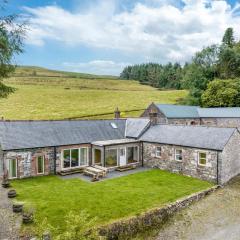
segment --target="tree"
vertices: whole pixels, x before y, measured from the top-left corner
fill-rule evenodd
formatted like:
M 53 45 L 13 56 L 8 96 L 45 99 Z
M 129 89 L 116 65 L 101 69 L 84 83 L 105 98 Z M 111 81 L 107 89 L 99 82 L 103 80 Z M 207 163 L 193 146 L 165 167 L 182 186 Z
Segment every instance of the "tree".
M 45 234 L 47 234 L 54 237 L 51 239 L 60 240 L 103 240 L 107 239 L 103 236 L 99 236 L 98 230 L 96 226 L 96 222 L 97 218 L 91 218 L 89 214 L 85 211 L 76 212 L 70 211 L 63 219 L 65 226 L 65 230 L 54 227 L 50 224 L 49 223 L 47 218 L 45 218 L 41 221 L 36 220 L 35 218 L 35 223 L 36 227 L 34 228 L 34 232 L 38 240 L 43 239 L 42 236 Z
M 202 94 L 206 89 L 209 82 L 212 81 L 217 74 L 217 63 L 219 51 L 218 52 L 218 47 L 217 45 L 213 45 L 205 48 L 201 51 L 196 53 L 192 60 L 192 63 L 190 64 L 185 65 L 184 70 L 184 77 L 182 81 L 182 87 L 186 89 L 189 89 L 189 94 L 185 100 L 184 99 L 183 103 L 193 105 L 201 105 L 201 96 Z
M 224 34 L 222 41 L 223 45 L 227 46 L 228 47 L 232 48 L 235 42 L 234 35 L 234 33 L 233 28 L 229 27 L 230 28 L 227 28 Z
M 231 80 L 222 80 L 218 79 L 209 83 L 207 89 L 203 94 L 201 98 L 202 100 L 202 105 L 205 107 L 233 107 L 240 106 L 240 81 L 239 79 Z
M 163 65 L 156 63 L 146 63 L 148 64 L 144 64 L 129 66 L 125 67 L 120 75 L 121 80 L 122 79 L 131 79 L 136 80 L 143 84 L 147 84 L 154 87 L 161 88 L 166 88 L 179 89 L 181 88 L 182 72 L 182 68 L 180 64 L 176 63 L 175 64 L 169 63 L 165 65 Z
M 5 78 L 9 77 L 12 72 L 14 71 L 15 67 L 14 63 L 13 62 L 14 56 L 23 52 L 23 41 L 25 33 L 26 28 L 26 23 L 22 22 L 19 22 L 18 17 L 17 15 L 10 15 L 8 16 L 0 17 L 0 97 L 4 97 L 8 96 L 9 93 L 14 92 L 12 88 L 7 86 L 2 82 L 4 78 Z M 1 7 L 1 8 L 3 12 L 4 6 Z
M 220 53 L 219 51 L 218 69 L 218 73 L 219 78 L 224 79 L 235 78 L 240 77 L 240 48 L 239 44 L 240 43 L 236 44 L 232 47 L 221 46 Z
M 66 227 L 66 231 L 62 233 L 57 235 L 55 238 L 57 240 L 102 240 L 106 238 L 99 236 L 97 229 L 95 227 L 96 222 L 96 218 L 90 218 L 89 214 L 88 214 L 84 211 L 81 212 L 77 214 L 71 211 L 66 217 L 65 219 Z

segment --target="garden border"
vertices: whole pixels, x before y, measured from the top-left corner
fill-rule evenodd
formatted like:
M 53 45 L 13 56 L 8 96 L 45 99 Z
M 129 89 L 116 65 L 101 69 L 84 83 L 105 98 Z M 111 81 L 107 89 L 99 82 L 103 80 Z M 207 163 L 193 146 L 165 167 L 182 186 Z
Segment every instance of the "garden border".
M 193 203 L 198 201 L 215 191 L 222 186 L 216 184 L 215 186 L 199 192 L 190 195 L 186 197 L 180 199 L 161 208 L 156 208 L 146 212 L 127 219 L 122 220 L 100 227 L 99 232 L 101 236 L 106 236 L 107 239 L 111 240 L 120 239 L 124 239 L 132 237 L 136 235 L 137 233 L 149 230 L 155 227 L 159 227 L 166 222 L 166 220 L 170 217 L 175 213 L 187 207 Z

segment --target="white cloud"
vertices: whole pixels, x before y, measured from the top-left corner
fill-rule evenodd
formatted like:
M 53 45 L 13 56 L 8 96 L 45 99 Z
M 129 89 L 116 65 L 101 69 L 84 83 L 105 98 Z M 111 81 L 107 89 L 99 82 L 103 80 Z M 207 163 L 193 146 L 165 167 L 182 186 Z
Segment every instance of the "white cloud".
M 121 69 L 130 64 L 131 63 L 126 63 L 110 61 L 102 60 L 93 60 L 95 61 L 83 62 L 78 62 L 80 63 L 74 62 L 64 62 L 63 64 L 63 68 L 69 71 L 78 72 L 82 72 L 95 74 L 106 75 L 119 75 Z
M 240 27 L 239 4 L 232 8 L 226 1 L 222 0 L 217 1 L 203 0 L 183 0 L 184 6 L 178 8 L 172 4 L 170 0 L 158 1 L 162 3 L 158 5 L 147 4 L 148 1 L 142 3 L 138 3 L 130 10 L 118 11 L 114 0 L 99 1 L 97 5 L 88 8 L 87 10 L 72 13 L 57 6 L 50 6 L 35 8 L 24 8 L 30 14 L 31 30 L 28 37 L 28 43 L 38 45 L 42 45 L 49 39 L 59 41 L 67 45 L 76 46 L 84 45 L 89 47 L 118 50 L 123 54 L 133 56 L 136 60 L 140 57 L 148 61 L 156 61 L 164 63 L 168 61 L 182 61 L 189 60 L 192 55 L 203 47 L 211 44 L 220 42 L 223 34 L 227 27 L 233 27 L 236 33 L 240 33 Z

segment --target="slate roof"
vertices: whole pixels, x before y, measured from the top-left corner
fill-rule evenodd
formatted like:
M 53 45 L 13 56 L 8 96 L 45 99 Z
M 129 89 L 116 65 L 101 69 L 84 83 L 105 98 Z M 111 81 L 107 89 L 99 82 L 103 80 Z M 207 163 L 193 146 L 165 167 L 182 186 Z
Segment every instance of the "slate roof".
M 122 119 L 116 120 L 84 120 L 62 121 L 4 121 L 0 122 L 0 138 L 1 148 L 4 150 L 8 150 L 40 147 L 57 146 L 76 144 L 86 143 L 90 143 L 94 141 L 108 140 L 115 139 L 121 139 L 125 137 L 125 126 L 126 120 Z M 111 126 L 112 122 L 116 124 L 117 128 L 116 129 Z
M 234 128 L 227 128 L 207 127 L 199 126 L 163 125 L 154 125 L 156 126 L 151 126 L 149 130 L 144 133 L 140 139 L 140 140 L 150 142 L 166 144 L 182 146 L 199 148 L 204 149 L 219 150 L 223 150 L 226 144 L 236 129 Z
M 227 107 L 223 108 L 198 108 L 198 112 L 200 117 L 203 118 L 212 118 L 216 117 L 229 118 L 240 118 L 240 107 Z
M 155 104 L 162 113 L 168 118 L 240 118 L 240 107 L 233 107 L 213 108 L 201 108 L 197 106 L 186 106 L 182 105 L 164 104 Z
M 126 137 L 137 138 L 138 138 L 149 125 L 150 124 L 150 120 L 149 119 L 139 118 L 128 118 L 126 121 L 126 134 L 125 132 Z
M 199 118 L 199 115 L 197 109 L 199 108 L 196 106 L 188 106 L 180 105 L 162 104 L 155 104 L 164 115 L 168 118 Z

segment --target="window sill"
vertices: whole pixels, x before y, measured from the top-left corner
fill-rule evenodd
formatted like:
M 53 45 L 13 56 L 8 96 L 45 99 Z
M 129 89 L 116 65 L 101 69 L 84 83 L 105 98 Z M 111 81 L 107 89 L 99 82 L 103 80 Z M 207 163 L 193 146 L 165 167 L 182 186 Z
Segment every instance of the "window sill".
M 176 162 L 180 162 L 180 163 L 184 161 L 182 160 L 177 160 L 175 159 Z
M 201 164 L 198 164 L 198 167 L 204 168 L 202 167 L 207 167 L 206 163 L 205 165 Z

